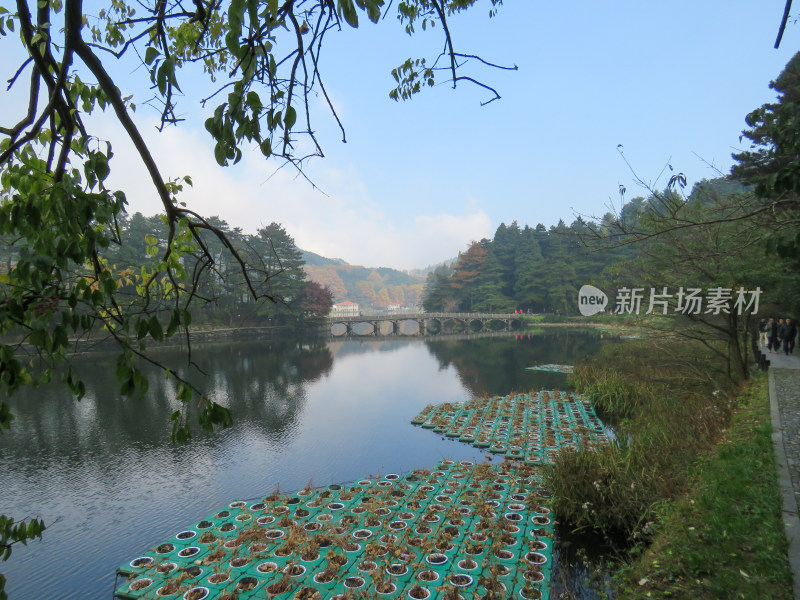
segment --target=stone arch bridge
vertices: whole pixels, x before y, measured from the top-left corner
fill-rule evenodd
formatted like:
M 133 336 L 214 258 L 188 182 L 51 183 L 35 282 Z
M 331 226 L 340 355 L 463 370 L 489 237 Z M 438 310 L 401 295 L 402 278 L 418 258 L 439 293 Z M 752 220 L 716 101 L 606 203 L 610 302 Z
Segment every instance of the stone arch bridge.
M 356 335 L 379 336 L 398 336 L 405 335 L 412 336 L 427 335 L 433 322 L 438 324 L 438 331 L 443 331 L 446 323 L 460 323 L 468 332 L 475 324 L 479 330 L 487 330 L 489 323 L 496 323 L 501 325 L 501 330 L 511 330 L 513 323 L 521 324 L 521 314 L 486 313 L 422 313 L 414 314 L 402 313 L 390 315 L 338 316 L 329 318 L 329 324 L 331 331 L 336 324 L 344 324 L 345 332 L 334 337 L 347 337 Z M 418 334 L 400 334 L 400 323 L 410 321 L 418 323 Z M 359 324 L 369 324 L 372 328 L 371 333 L 361 334 L 354 333 L 353 328 Z M 390 331 L 386 334 L 382 334 L 380 327 L 382 323 L 390 323 Z

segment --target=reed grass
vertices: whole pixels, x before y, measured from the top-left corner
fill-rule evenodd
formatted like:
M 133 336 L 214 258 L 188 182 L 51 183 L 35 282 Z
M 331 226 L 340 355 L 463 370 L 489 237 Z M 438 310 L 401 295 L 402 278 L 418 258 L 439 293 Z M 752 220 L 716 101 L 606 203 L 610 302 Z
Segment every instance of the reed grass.
M 554 493 L 555 509 L 560 521 L 575 529 L 590 529 L 614 536 L 623 535 L 635 540 L 646 535 L 659 506 L 685 492 L 691 467 L 701 454 L 711 449 L 728 423 L 734 407 L 735 385 L 724 376 L 724 366 L 714 354 L 680 340 L 644 340 L 608 347 L 586 364 L 577 368 L 571 380 L 572 384 L 589 398 L 595 407 L 622 420 L 616 431 L 617 443 L 592 452 L 565 452 L 558 457 L 547 473 L 547 480 Z

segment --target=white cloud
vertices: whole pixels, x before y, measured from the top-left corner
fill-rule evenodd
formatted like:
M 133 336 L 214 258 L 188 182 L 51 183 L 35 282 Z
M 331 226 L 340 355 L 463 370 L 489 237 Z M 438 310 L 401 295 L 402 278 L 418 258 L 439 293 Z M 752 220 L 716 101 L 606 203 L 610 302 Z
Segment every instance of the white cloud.
M 180 196 L 189 208 L 204 216 L 216 215 L 249 233 L 274 221 L 282 224 L 300 247 L 326 256 L 341 258 L 352 264 L 409 269 L 423 267 L 456 256 L 470 241 L 491 235 L 491 220 L 472 198 L 466 200 L 459 214 L 440 213 L 408 214 L 402 203 L 392 200 L 382 204 L 372 197 L 354 168 L 334 169 L 328 159 L 319 159 L 309 167 L 309 174 L 320 189 L 316 189 L 289 167 L 275 171 L 275 163 L 265 161 L 255 152 L 233 167 L 220 168 L 213 159 L 212 143 L 206 134 L 179 127 L 156 133 L 154 120 L 140 126 L 164 178 L 191 175 L 194 186 Z M 132 145 L 123 143 L 119 128 L 105 116 L 100 124 L 115 143 L 110 184 L 127 191 L 130 211 L 151 215 L 161 210 L 160 202 Z

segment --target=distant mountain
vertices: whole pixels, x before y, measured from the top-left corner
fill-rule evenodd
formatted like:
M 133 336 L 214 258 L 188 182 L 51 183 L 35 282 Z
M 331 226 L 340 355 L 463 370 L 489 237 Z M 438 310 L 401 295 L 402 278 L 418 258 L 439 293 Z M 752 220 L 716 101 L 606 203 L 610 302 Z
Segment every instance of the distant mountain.
M 348 263 L 342 259 L 336 258 L 331 259 L 306 250 L 300 250 L 302 254 L 303 259 L 307 265 L 319 266 L 334 265 L 347 265 Z
M 326 285 L 334 292 L 334 301 L 338 303 L 347 300 L 359 303 L 361 306 L 384 309 L 391 303 L 398 303 L 404 306 L 414 307 L 420 302 L 426 276 L 416 272 L 412 274 L 387 267 L 374 268 L 350 265 L 341 259 L 331 259 L 306 251 L 302 251 L 305 264 L 304 269 L 309 279 L 322 285 Z
M 433 272 L 437 268 L 441 266 L 450 266 L 457 260 L 457 256 L 452 258 L 433 265 L 430 265 L 422 269 L 413 269 L 407 272 L 414 277 L 425 279 L 429 273 Z

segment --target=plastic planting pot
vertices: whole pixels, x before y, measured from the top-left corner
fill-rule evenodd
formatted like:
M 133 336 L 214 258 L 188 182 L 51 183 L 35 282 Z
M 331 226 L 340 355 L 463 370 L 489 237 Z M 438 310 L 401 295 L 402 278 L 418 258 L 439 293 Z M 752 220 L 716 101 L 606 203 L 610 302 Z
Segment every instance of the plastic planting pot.
M 171 543 L 182 546 L 190 544 L 192 540 L 196 538 L 198 534 L 197 531 L 191 530 L 186 530 L 180 532 L 168 541 Z
M 321 597 L 318 591 L 313 587 L 305 586 L 296 591 L 291 594 L 290 598 L 293 600 L 315 600 Z
M 154 579 L 151 577 L 140 577 L 130 582 L 124 587 L 124 591 L 117 595 L 127 598 L 139 598 L 147 594 L 153 589 Z
M 199 556 L 206 553 L 198 546 L 187 546 L 179 551 L 177 554 L 178 558 L 185 560 L 199 558 Z
M 546 578 L 544 572 L 539 568 L 533 567 L 529 567 L 522 570 L 523 578 L 526 585 L 535 584 L 539 584 L 544 582 Z
M 176 549 L 176 545 L 170 542 L 161 544 L 154 549 L 155 554 L 162 556 L 166 556 L 172 554 Z
M 263 561 L 256 564 L 253 569 L 251 562 L 251 567 L 247 570 L 251 572 L 255 571 L 258 577 L 271 577 L 279 571 L 279 566 L 276 562 L 272 561 Z
M 154 565 L 154 558 L 150 556 L 141 556 L 123 565 L 118 569 L 118 573 L 125 575 L 131 575 L 136 573 L 140 573 Z
M 372 537 L 374 532 L 368 529 L 357 529 L 352 533 L 352 537 L 358 540 L 364 540 Z
M 432 594 L 430 590 L 426 587 L 418 584 L 408 588 L 406 595 L 409 598 L 413 600 L 426 600 L 430 598 Z
M 238 556 L 230 560 L 229 563 L 230 568 L 234 570 L 239 570 L 243 569 L 248 566 L 252 559 L 250 556 L 244 555 L 242 556 Z
M 530 551 L 544 553 L 549 553 L 550 547 L 544 540 L 537 539 L 537 540 L 528 541 L 527 545 Z
M 340 581 L 340 575 L 337 573 L 330 576 L 326 576 L 325 571 L 320 570 L 311 577 L 310 581 L 317 589 L 331 589 L 337 586 Z M 327 579 L 326 577 L 331 577 Z
M 354 590 L 361 589 L 366 586 L 366 581 L 363 577 L 356 575 L 352 575 L 344 578 L 344 585 L 347 589 Z
M 239 534 L 237 532 L 238 528 L 237 525 L 231 522 L 225 522 L 218 527 L 217 530 L 222 537 L 234 537 Z
M 410 569 L 405 563 L 401 562 L 395 562 L 388 565 L 385 569 L 386 574 L 392 577 L 402 578 L 410 573 Z
M 225 572 L 219 572 L 217 573 L 213 573 L 206 577 L 203 583 L 204 586 L 214 589 L 220 589 L 225 587 L 233 581 L 229 573 Z
M 544 554 L 539 552 L 529 551 L 523 557 L 525 561 L 531 565 L 537 566 L 541 568 L 549 568 L 549 562 L 548 557 Z
M 195 565 L 191 565 L 193 566 L 186 567 L 182 569 L 180 574 L 186 581 L 191 580 L 196 580 L 201 578 L 204 574 L 205 570 L 199 566 Z
M 393 597 L 398 591 L 398 586 L 393 582 L 383 582 L 380 586 L 376 584 L 374 588 L 379 597 Z
M 533 584 L 524 584 L 519 587 L 517 593 L 518 597 L 527 600 L 540 600 L 544 597 L 542 592 L 537 585 Z
M 439 573 L 432 569 L 424 569 L 417 572 L 415 579 L 424 585 L 431 586 L 437 585 L 435 586 L 441 585 L 438 583 L 441 578 Z
M 470 557 L 460 559 L 456 563 L 457 568 L 462 571 L 479 572 L 481 567 L 481 563 L 474 558 L 470 556 Z
M 464 573 L 451 573 L 447 579 L 448 583 L 458 588 L 468 587 L 474 584 L 475 580 L 471 575 Z
M 365 559 L 357 563 L 356 568 L 360 573 L 369 573 L 377 569 L 377 563 L 372 560 Z
M 182 597 L 183 600 L 203 600 L 209 596 L 210 592 L 209 588 L 201 586 L 190 588 Z
M 515 562 L 517 558 L 517 554 L 506 548 L 502 548 L 494 551 L 492 555 L 499 561 L 506 563 L 511 562 Z
M 303 576 L 308 572 L 305 566 L 297 564 L 293 564 L 285 567 L 282 572 L 288 575 L 293 578 L 299 578 Z
M 265 589 L 269 597 L 275 596 L 284 597 L 286 593 L 292 589 L 292 584 L 282 579 L 280 579 L 267 585 Z
M 265 583 L 252 575 L 245 575 L 240 577 L 236 580 L 234 589 L 236 593 L 240 595 L 244 593 L 251 596 Z

